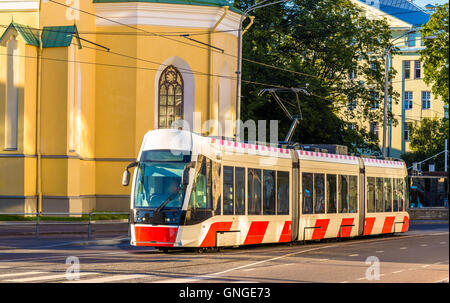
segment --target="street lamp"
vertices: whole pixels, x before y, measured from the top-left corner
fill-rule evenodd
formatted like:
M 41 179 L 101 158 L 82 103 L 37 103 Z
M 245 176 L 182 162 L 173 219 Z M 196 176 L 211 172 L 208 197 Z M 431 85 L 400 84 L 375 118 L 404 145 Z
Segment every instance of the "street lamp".
M 236 75 L 237 73 L 236 96 L 236 128 L 235 132 L 236 136 L 236 140 L 239 136 L 240 130 L 239 120 L 240 122 L 240 95 L 241 79 L 242 57 L 242 25 L 249 12 L 254 10 L 260 8 L 280 3 L 286 2 L 292 0 L 282 0 L 269 3 L 265 3 L 270 0 L 263 0 L 262 2 L 256 3 L 245 10 L 241 16 L 239 25 L 238 34 L 238 49 L 237 64 L 237 68 Z
M 385 76 L 384 99 L 384 103 L 383 126 L 383 137 L 382 154 L 384 159 L 386 156 L 386 132 L 387 124 L 386 126 L 387 118 L 387 114 L 388 92 L 388 87 L 389 65 L 389 56 L 390 52 L 395 45 L 396 44 L 391 44 L 386 50 L 385 54 L 386 58 L 385 59 Z M 409 34 L 416 32 L 416 31 L 417 30 L 413 29 L 391 41 L 391 43 Z M 421 39 L 432 40 L 438 38 L 435 36 L 428 36 Z

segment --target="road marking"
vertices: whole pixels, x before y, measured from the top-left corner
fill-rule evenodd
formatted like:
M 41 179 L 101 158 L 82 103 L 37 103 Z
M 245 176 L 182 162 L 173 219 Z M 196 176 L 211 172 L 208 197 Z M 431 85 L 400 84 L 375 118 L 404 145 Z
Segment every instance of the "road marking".
M 376 251 L 376 253 L 383 253 L 385 251 L 382 250 L 378 250 L 380 251 Z
M 403 272 L 405 270 L 400 270 L 392 272 L 392 274 L 395 274 Z
M 1 262 L 17 262 L 37 260 L 60 259 L 61 259 L 65 260 L 67 256 L 56 255 L 58 256 L 38 257 L 29 258 L 15 259 L 4 260 Z M 79 258 L 83 258 L 96 256 L 101 255 L 101 256 L 123 254 L 123 251 L 118 251 L 120 252 L 114 251 L 116 252 L 106 252 L 92 253 L 78 254 Z M 31 251 L 27 251 L 28 253 Z
M 142 278 L 146 277 L 150 277 L 152 275 L 142 274 L 128 274 L 124 275 L 116 275 L 104 277 L 90 279 L 84 280 L 80 279 L 80 280 L 65 281 L 65 283 L 100 283 L 111 282 L 127 280 L 134 279 Z
M 425 268 L 430 266 L 430 264 L 426 264 L 421 266 L 423 268 Z
M 0 275 L 0 278 L 4 278 L 16 276 L 25 275 L 42 274 L 47 274 L 50 272 L 21 272 L 19 273 L 14 273 L 4 274 Z
M 328 259 L 320 259 L 316 261 L 321 262 L 322 262 L 330 260 Z
M 360 255 L 358 254 L 353 254 L 349 255 L 349 257 L 355 257 Z
M 258 268 L 251 268 L 249 269 L 245 269 L 242 271 L 252 271 Z
M 368 279 L 366 277 L 362 277 L 362 278 L 355 279 L 358 280 L 363 280 Z
M 154 282 L 161 283 L 186 283 L 196 281 L 209 279 L 213 279 L 222 274 L 241 269 L 268 262 L 277 260 L 283 258 L 312 251 L 332 247 L 337 245 L 328 245 L 326 246 L 318 247 L 291 253 L 276 257 L 260 261 L 251 263 L 244 265 L 236 267 L 223 271 L 210 274 L 203 275 L 191 277 L 187 277 L 172 279 L 156 281 Z
M 42 276 L 25 278 L 18 279 L 6 280 L 4 281 L 11 282 L 29 282 L 47 280 L 53 280 L 57 279 L 66 278 L 66 274 L 65 272 L 61 274 L 59 274 L 46 276 Z M 79 275 L 82 276 L 94 274 L 98 274 L 99 273 L 91 272 L 80 272 Z
M 223 271 L 210 274 L 195 276 L 188 276 L 180 278 L 171 279 L 155 281 L 155 283 L 186 283 L 195 281 L 199 281 L 209 279 L 217 279 L 217 276 L 232 271 L 248 267 L 282 258 L 315 250 L 323 249 L 333 247 L 339 247 L 351 245 L 365 244 L 370 243 L 383 242 L 397 240 L 403 240 L 409 238 L 416 238 L 421 237 L 436 236 L 440 235 L 449 234 L 449 232 L 445 232 L 441 233 L 433 233 L 424 235 L 422 234 L 405 235 L 398 238 L 373 239 L 367 240 L 369 239 L 356 240 L 352 242 L 342 244 L 330 245 L 314 248 L 307 250 L 296 252 L 291 253 L 277 257 L 253 263 L 251 263 Z
M 407 249 L 407 247 L 402 247 L 399 249 L 403 250 Z
M 421 244 L 420 246 L 424 247 L 428 246 L 428 244 Z

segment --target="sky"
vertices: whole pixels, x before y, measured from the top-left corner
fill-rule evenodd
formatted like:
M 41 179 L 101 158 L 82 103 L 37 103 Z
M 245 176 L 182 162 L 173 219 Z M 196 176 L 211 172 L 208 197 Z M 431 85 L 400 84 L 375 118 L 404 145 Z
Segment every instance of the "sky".
M 423 7 L 428 4 L 442 4 L 447 3 L 450 1 L 448 0 L 414 0 L 413 2 L 418 5 L 422 7 Z

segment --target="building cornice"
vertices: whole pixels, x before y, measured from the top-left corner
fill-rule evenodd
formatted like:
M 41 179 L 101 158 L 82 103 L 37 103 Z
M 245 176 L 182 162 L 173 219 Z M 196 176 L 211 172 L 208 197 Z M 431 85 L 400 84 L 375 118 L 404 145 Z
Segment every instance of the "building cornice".
M 96 26 L 119 26 L 123 24 L 134 26 L 140 26 L 144 25 L 208 29 L 212 28 L 223 15 L 223 8 L 219 7 L 198 6 L 192 5 L 153 3 L 130 2 L 126 3 L 97 3 L 94 5 L 95 9 L 95 14 L 102 17 L 95 17 Z M 219 31 L 230 31 L 230 34 L 237 36 L 237 30 L 239 27 L 240 15 L 234 12 L 229 11 L 216 30 Z
M 0 11 L 13 11 L 17 12 L 22 11 L 38 11 L 39 9 L 39 1 L 26 1 L 14 0 L 16 1 L 8 0 L 0 0 Z

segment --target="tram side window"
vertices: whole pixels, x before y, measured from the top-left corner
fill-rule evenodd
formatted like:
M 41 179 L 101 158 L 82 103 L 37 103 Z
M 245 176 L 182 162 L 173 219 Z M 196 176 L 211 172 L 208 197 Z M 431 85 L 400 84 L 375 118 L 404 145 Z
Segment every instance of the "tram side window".
M 367 180 L 367 211 L 370 212 L 375 212 L 376 210 L 376 192 L 375 187 L 376 189 L 376 184 L 375 182 L 376 178 L 372 177 L 368 177 Z
M 318 214 L 325 213 L 325 190 L 324 185 L 325 187 L 324 180 L 324 174 L 314 174 L 314 200 L 315 204 L 314 209 L 314 213 Z
M 332 174 L 328 174 L 327 177 L 327 213 L 336 213 L 337 209 L 337 179 L 336 175 Z
M 235 214 L 238 215 L 245 215 L 245 168 L 235 167 Z
M 358 177 L 356 176 L 349 176 L 349 213 L 356 213 L 358 212 L 357 208 L 358 186 Z
M 349 210 L 348 204 L 349 200 L 348 185 L 348 176 L 343 175 L 339 175 L 339 185 L 340 189 L 339 196 L 339 213 L 348 213 L 348 208 Z
M 384 178 L 384 211 L 387 212 L 391 212 L 392 210 L 392 190 L 391 179 L 389 178 Z
M 401 209 L 398 210 L 400 211 L 406 211 L 407 204 L 408 206 L 410 202 L 409 197 L 409 186 L 408 177 L 405 178 L 401 180 L 402 185 L 400 187 L 402 190 L 402 198 Z
M 248 171 L 248 215 L 261 215 L 261 169 L 255 169 L 249 168 Z
M 220 165 L 203 156 L 199 156 L 195 170 L 194 181 L 186 215 L 185 224 L 190 225 L 199 223 L 207 219 L 212 216 L 218 214 L 213 212 L 216 208 L 215 200 L 211 199 L 214 194 L 214 187 L 218 181 L 220 182 L 220 177 L 216 182 L 212 182 L 214 177 L 213 173 L 215 165 L 220 167 Z M 220 183 L 218 185 L 220 189 Z M 220 191 L 219 196 L 220 198 Z
M 393 184 L 393 211 L 396 212 L 399 210 L 399 204 L 401 201 L 401 196 L 398 194 L 400 194 L 399 185 L 401 185 L 400 179 L 394 178 L 393 180 L 392 178 Z
M 378 178 L 377 176 L 376 181 L 376 212 L 383 212 L 384 210 L 383 191 L 383 178 Z
M 212 210 L 214 211 L 214 215 L 220 215 L 221 213 L 221 186 L 220 188 L 221 182 L 220 183 L 221 177 L 221 164 L 214 161 L 212 161 L 212 187 L 211 185 L 212 191 Z
M 312 214 L 313 212 L 313 174 L 311 173 L 303 173 L 302 176 L 302 197 L 303 195 L 302 212 L 304 214 Z
M 204 209 L 208 208 L 207 201 L 209 200 L 207 190 L 208 186 L 207 181 L 207 167 L 206 162 L 210 160 L 203 157 L 199 159 L 199 163 L 195 170 L 195 177 L 192 194 L 191 193 L 189 204 L 189 208 L 193 210 L 200 209 Z
M 233 190 L 234 186 L 234 168 L 229 166 L 224 166 L 223 169 L 223 215 L 233 215 L 234 213 L 234 194 Z
M 266 215 L 275 215 L 275 171 L 271 170 L 263 170 L 263 214 Z
M 277 173 L 277 214 L 280 215 L 288 215 L 289 213 L 289 206 L 290 208 L 289 201 L 289 172 L 286 172 L 280 171 L 278 172 Z

